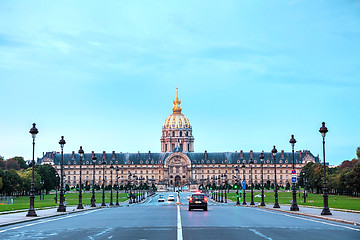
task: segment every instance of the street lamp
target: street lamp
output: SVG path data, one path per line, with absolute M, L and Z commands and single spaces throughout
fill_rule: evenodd
M 246 200 L 246 188 L 245 173 L 245 168 L 246 168 L 244 163 L 242 164 L 243 174 L 243 180 L 245 187 L 243 187 L 243 201 L 242 205 L 247 205 Z
M 35 142 L 36 135 L 38 132 L 38 130 L 35 123 L 33 123 L 33 127 L 31 128 L 29 132 L 32 136 L 33 140 L 33 152 L 32 157 L 33 155 L 32 162 L 32 177 L 30 193 L 30 201 L 29 208 L 28 212 L 26 216 L 29 217 L 36 217 L 37 215 L 35 211 L 34 204 L 35 197 L 34 180 L 34 168 L 35 162 L 34 158 Z
M 84 209 L 83 205 L 82 204 L 82 177 L 81 179 L 82 175 L 82 160 L 84 156 L 84 152 L 82 148 L 82 146 L 80 146 L 80 148 L 78 152 L 80 157 L 80 174 L 79 191 L 79 202 L 77 208 L 78 209 Z
M 290 208 L 290 211 L 299 211 L 299 208 L 297 204 L 296 195 L 296 189 L 295 182 L 292 181 L 292 204 Z M 293 162 L 292 164 L 293 172 L 295 171 L 296 173 L 295 166 L 295 160 L 294 147 L 296 142 L 297 142 L 294 137 L 294 135 L 291 135 L 291 138 L 289 142 L 291 144 L 292 148 Z
M 273 208 L 280 208 L 279 204 L 278 203 L 278 195 L 277 186 L 276 169 L 276 156 L 277 150 L 274 145 L 274 147 L 271 151 L 273 157 L 274 163 L 275 180 L 274 193 L 275 191 L 275 202 Z
M 112 176 L 112 172 L 113 168 L 114 168 L 112 164 L 110 166 L 110 171 L 111 179 L 110 181 L 111 185 L 110 183 L 111 187 L 110 202 L 110 206 L 111 206 L 115 205 L 113 203 L 113 185 Z
M 224 187 L 225 191 L 224 195 L 225 199 L 224 202 L 227 203 L 227 176 L 228 175 L 224 174 Z
M 321 213 L 321 215 L 332 215 L 332 213 L 330 211 L 328 204 L 328 192 L 326 178 L 326 174 L 325 155 L 325 137 L 328 130 L 325 126 L 325 122 L 322 122 L 322 126 L 319 131 L 321 134 L 323 138 L 323 162 L 324 172 L 323 191 L 323 209 Z
M 93 157 L 92 155 L 93 171 L 93 179 L 92 194 L 91 203 L 91 207 L 96 207 L 95 191 L 95 166 L 97 158 L 95 155 Z
M 303 195 L 304 203 L 306 203 L 306 190 L 305 189 L 306 185 L 305 172 L 303 172 L 303 181 L 304 185 L 303 183 L 304 187 L 304 191 Z
M 105 180 L 105 174 L 104 176 L 105 166 L 106 162 L 104 158 L 102 162 L 103 169 L 103 173 L 102 186 L 103 190 L 102 197 L 102 202 L 101 206 L 106 206 L 105 201 L 105 188 L 104 184 Z
M 58 185 L 59 175 L 56 171 L 55 175 L 56 179 L 56 186 L 55 187 L 56 195 L 54 199 L 55 200 L 55 204 L 57 204 L 57 193 Z
M 64 182 L 63 177 L 64 179 L 63 164 L 63 150 L 64 146 L 66 143 L 64 139 L 64 136 L 61 136 L 61 138 L 59 142 L 61 149 L 61 182 L 60 197 L 60 201 L 59 205 L 57 209 L 57 212 L 66 212 L 66 206 L 64 204 L 64 185 L 63 187 Z
M 264 201 L 264 189 L 263 174 L 263 170 L 264 156 L 264 152 L 261 152 L 260 157 L 259 156 L 261 163 L 261 183 L 262 187 L 261 196 L 261 201 L 260 206 L 266 206 L 265 202 Z
M 128 172 L 129 176 L 128 174 L 128 180 L 129 194 L 129 199 L 130 197 L 129 201 L 129 204 L 132 204 L 133 202 L 132 190 L 131 181 L 131 177 L 132 175 L 130 171 Z
M 223 190 L 222 181 L 224 177 L 223 173 L 222 175 L 221 173 L 221 180 L 219 186 L 220 184 L 221 198 L 221 203 L 225 202 L 224 201 L 223 196 Z
M 252 176 L 253 178 L 252 173 L 252 164 L 254 163 L 253 158 L 250 158 L 249 164 L 250 166 L 250 177 L 251 193 L 251 201 L 250 205 L 255 205 L 254 201 L 253 188 L 253 181 Z
M 116 166 L 116 184 L 117 188 L 116 189 L 117 193 L 116 198 L 116 206 L 119 206 L 118 195 L 118 188 L 119 190 L 118 179 L 119 179 L 118 174 L 119 170 L 120 170 L 118 166 Z
M 239 181 L 238 177 L 239 171 L 238 166 L 235 167 L 236 177 L 236 190 L 237 200 L 236 205 L 240 205 L 239 198 L 239 187 L 238 184 L 239 186 L 238 182 L 239 183 L 238 179 Z

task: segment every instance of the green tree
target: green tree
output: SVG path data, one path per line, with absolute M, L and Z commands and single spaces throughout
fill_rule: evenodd
M 44 181 L 43 188 L 44 190 L 45 188 L 47 195 L 50 190 L 55 189 L 57 183 L 56 172 L 55 168 L 51 165 L 49 164 L 46 164 L 42 165 L 36 165 L 35 168 L 36 172 L 40 175 L 41 179 Z
M 0 156 L 0 169 L 1 169 L 5 170 L 6 168 L 6 163 L 3 158 L 4 157 Z
M 17 161 L 17 162 L 19 165 L 21 169 L 27 169 L 28 167 L 28 166 L 24 160 L 24 158 L 22 157 L 16 156 L 7 160 L 10 161 L 8 160 L 13 160 Z
M 358 148 L 357 146 L 357 150 L 356 154 L 358 159 L 360 159 L 360 145 Z
M 0 177 L 0 191 L 1 191 L 3 186 L 2 177 Z
M 5 170 L 2 176 L 3 185 L 2 192 L 9 196 L 14 194 L 15 192 L 20 190 L 20 177 L 16 170 L 10 169 L 12 170 L 6 171 Z
M 9 170 L 11 169 L 18 170 L 20 169 L 20 166 L 17 160 L 13 159 L 8 159 L 6 162 L 6 169 Z

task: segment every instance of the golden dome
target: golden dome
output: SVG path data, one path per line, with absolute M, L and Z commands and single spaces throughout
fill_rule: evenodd
M 179 128 L 191 128 L 189 120 L 182 114 L 181 113 L 181 102 L 178 98 L 178 88 L 176 88 L 176 98 L 177 99 L 173 100 L 174 107 L 173 108 L 173 114 L 170 115 L 165 121 L 164 128 L 172 129 Z

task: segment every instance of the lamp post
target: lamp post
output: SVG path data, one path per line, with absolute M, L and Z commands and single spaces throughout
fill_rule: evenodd
M 63 150 L 64 146 L 66 143 L 65 139 L 64 141 L 64 136 L 61 136 L 61 138 L 59 142 L 61 149 L 61 181 L 60 198 L 60 202 L 58 208 L 57 207 L 57 212 L 66 212 L 66 206 L 64 204 L 64 185 L 63 187 L 64 182 L 63 177 L 64 179 L 63 164 Z
M 82 148 L 82 146 L 80 146 L 80 148 L 78 152 L 80 157 L 80 174 L 79 191 L 79 202 L 77 208 L 78 209 L 84 209 L 83 205 L 82 204 L 82 185 L 81 187 L 82 183 L 82 160 L 84 156 L 84 152 Z
M 102 202 L 101 206 L 106 206 L 105 201 L 105 185 L 104 187 L 105 183 L 104 185 L 105 181 L 105 173 L 104 175 L 106 161 L 105 160 L 104 158 L 102 162 L 103 169 L 103 173 L 102 186 L 103 190 L 102 195 Z
M 29 208 L 28 212 L 26 216 L 29 217 L 36 217 L 37 215 L 35 211 L 34 204 L 35 197 L 34 180 L 34 168 L 35 162 L 34 158 L 35 142 L 36 135 L 38 132 L 38 130 L 35 123 L 33 123 L 33 127 L 32 127 L 29 132 L 32 136 L 33 140 L 32 146 L 33 144 L 32 165 L 32 176 L 30 194 L 30 201 Z
M 129 173 L 128 178 L 129 194 L 129 199 L 130 197 L 129 201 L 129 205 L 130 204 L 134 203 L 132 201 L 132 196 L 133 198 L 131 188 L 132 188 L 131 185 L 131 176 L 132 176 L 130 171 L 127 173 Z
M 112 179 L 113 181 L 112 176 L 112 172 L 113 168 L 114 168 L 112 164 L 110 166 L 110 171 L 111 179 L 110 181 L 111 185 L 110 183 L 111 187 L 110 202 L 110 206 L 111 206 L 115 205 L 113 203 L 113 183 Z
M 296 193 L 296 189 L 295 182 L 292 182 L 292 204 L 290 208 L 290 211 L 299 211 L 299 208 L 297 204 Z M 294 137 L 294 135 L 291 135 L 291 138 L 289 142 L 291 144 L 292 148 L 292 153 L 293 161 L 292 166 L 294 172 L 295 169 L 295 160 L 294 147 L 296 142 L 297 142 Z
M 95 166 L 97 158 L 94 154 L 92 157 L 93 169 L 93 179 L 92 194 L 91 203 L 91 207 L 96 207 L 95 191 Z
M 118 192 L 119 188 L 118 181 L 119 177 L 118 176 L 119 169 L 120 170 L 118 166 L 116 166 L 116 187 L 117 185 L 116 189 L 117 193 L 116 191 L 116 206 L 119 206 L 118 195 L 119 197 Z
M 242 205 L 247 205 L 246 200 L 246 189 L 245 175 L 245 168 L 246 168 L 244 163 L 242 164 L 243 174 L 243 181 L 245 182 L 244 186 L 245 184 L 245 187 L 243 189 L 243 201 Z
M 273 157 L 274 163 L 275 180 L 274 190 L 275 194 L 274 193 L 275 197 L 275 202 L 273 208 L 280 208 L 279 204 L 278 203 L 278 195 L 277 186 L 276 169 L 276 156 L 277 150 L 274 145 L 274 147 L 271 151 Z
M 304 187 L 304 191 L 303 195 L 304 203 L 306 203 L 306 193 L 305 189 L 306 185 L 305 172 L 303 172 L 303 179 Z
M 237 200 L 236 205 L 240 205 L 239 196 L 239 185 L 238 187 L 239 180 L 238 176 L 239 172 L 238 166 L 235 167 L 236 177 L 236 190 Z
M 224 187 L 225 191 L 224 195 L 225 199 L 224 202 L 227 203 L 227 191 L 226 193 L 227 187 L 227 176 L 228 175 L 224 174 Z
M 264 201 L 264 189 L 263 174 L 263 168 L 264 156 L 264 152 L 261 152 L 260 157 L 259 156 L 261 163 L 261 183 L 262 187 L 261 192 L 261 201 L 260 206 L 266 206 L 265 202 Z
M 55 188 L 56 194 L 54 200 L 55 200 L 55 204 L 57 204 L 57 195 L 58 183 L 59 175 L 56 171 L 55 175 L 56 177 L 56 184 Z
M 323 162 L 324 172 L 323 191 L 323 209 L 321 213 L 321 215 L 332 215 L 332 213 L 330 211 L 328 204 L 328 193 L 326 177 L 326 173 L 325 156 L 325 137 L 328 130 L 325 126 L 325 122 L 322 122 L 322 126 L 319 131 L 321 133 L 323 140 Z
M 253 181 L 252 176 L 253 178 L 252 173 L 252 164 L 254 163 L 253 158 L 250 158 L 249 164 L 250 166 L 250 177 L 251 193 L 251 201 L 250 205 L 255 205 L 254 201 L 253 188 Z
M 220 180 L 221 178 L 220 182 L 219 186 L 220 184 L 221 198 L 221 203 L 223 203 L 224 202 L 223 197 L 223 190 L 222 181 L 224 177 L 224 176 L 222 173 L 220 177 L 221 177 Z

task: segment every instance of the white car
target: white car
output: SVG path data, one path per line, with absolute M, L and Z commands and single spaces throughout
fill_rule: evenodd
M 168 201 L 174 201 L 175 200 L 174 195 L 169 195 L 168 197 Z
M 158 202 L 165 202 L 165 199 L 163 195 L 159 195 Z

